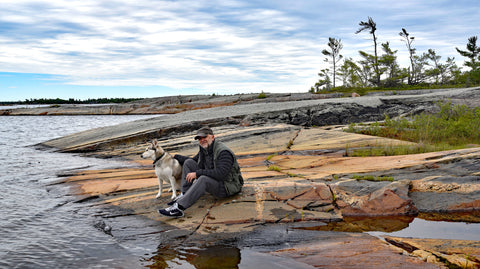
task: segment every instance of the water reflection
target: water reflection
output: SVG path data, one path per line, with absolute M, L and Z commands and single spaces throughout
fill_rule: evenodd
M 195 268 L 199 269 L 208 268 L 238 268 L 241 258 L 240 250 L 236 247 L 219 245 L 209 247 L 203 248 L 184 248 L 170 249 L 166 247 L 164 248 L 160 248 L 156 254 L 148 260 L 151 264 L 145 267 L 154 269 L 167 268 Z
M 480 209 L 475 211 L 461 212 L 444 214 L 446 213 L 435 213 L 431 212 L 427 213 L 420 213 L 417 218 L 419 218 L 430 221 L 440 221 L 455 222 L 476 223 L 480 223 Z
M 466 219 L 475 220 L 479 212 L 471 212 L 458 214 L 421 214 L 417 217 L 411 216 L 359 217 L 347 217 L 341 222 L 322 223 L 318 222 L 312 223 L 304 222 L 267 226 L 246 236 L 242 236 L 239 241 L 215 244 L 215 240 L 209 241 L 211 245 L 203 247 L 193 247 L 171 246 L 159 247 L 157 252 L 145 262 L 147 268 L 238 268 L 242 269 L 259 268 L 265 269 L 270 268 L 276 269 L 281 268 L 311 268 L 310 266 L 296 260 L 271 254 L 280 249 L 289 249 L 298 244 L 303 244 L 309 241 L 313 242 L 335 237 L 333 232 L 366 233 L 375 236 L 382 237 L 386 235 L 400 237 L 470 240 L 480 240 L 480 225 L 479 221 L 466 223 Z M 419 216 L 431 219 L 429 220 L 419 218 Z M 452 221 L 454 219 L 463 221 Z M 202 244 L 207 244 L 204 240 Z
M 397 216 L 395 217 L 390 216 L 386 217 L 377 217 L 373 218 L 357 217 L 345 217 L 344 221 L 338 222 L 332 222 L 325 225 L 320 226 L 308 227 L 302 227 L 297 229 L 324 231 L 353 232 L 358 232 L 358 233 L 371 231 L 390 232 L 398 231 L 407 228 L 409 225 L 415 218 L 414 216 Z

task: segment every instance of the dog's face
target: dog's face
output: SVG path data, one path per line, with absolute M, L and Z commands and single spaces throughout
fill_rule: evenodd
M 159 145 L 158 144 L 157 140 L 153 140 L 141 155 L 142 158 L 147 159 L 151 159 L 155 160 L 158 156 L 161 156 L 164 152 L 163 148 Z

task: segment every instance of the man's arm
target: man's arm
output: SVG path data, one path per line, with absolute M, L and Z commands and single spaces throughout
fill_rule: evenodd
M 191 157 L 180 155 L 181 154 L 177 154 L 172 157 L 177 160 L 182 166 L 183 164 L 186 160 L 190 158 Z M 199 158 L 198 154 L 196 155 L 191 159 L 194 159 L 197 163 L 198 161 L 198 156 Z

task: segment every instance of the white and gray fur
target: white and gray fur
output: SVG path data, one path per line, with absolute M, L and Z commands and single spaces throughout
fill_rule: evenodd
M 180 191 L 180 187 L 182 171 L 182 168 L 178 161 L 175 159 L 159 145 L 158 141 L 155 138 L 149 145 L 146 149 L 141 155 L 142 158 L 147 159 L 152 159 L 154 162 L 155 173 L 158 179 L 159 183 L 159 190 L 156 198 L 160 197 L 162 193 L 162 182 L 164 181 L 171 185 L 172 194 L 171 198 L 173 199 L 177 197 L 177 190 Z

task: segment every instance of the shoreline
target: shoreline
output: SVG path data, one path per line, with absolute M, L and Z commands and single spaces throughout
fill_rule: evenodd
M 478 99 L 480 87 L 441 94 L 433 93 L 417 96 L 364 97 L 321 100 L 310 100 L 282 103 L 247 104 L 190 111 L 114 126 L 92 130 L 41 143 L 65 152 L 82 152 L 87 156 L 125 158 L 139 164 L 138 169 L 115 169 L 106 171 L 84 171 L 65 179 L 64 184 L 72 186 L 73 193 L 87 206 L 108 208 L 101 216 L 110 227 L 113 236 L 120 239 L 131 233 L 129 218 L 146 219 L 145 227 L 136 227 L 135 238 L 143 238 L 147 232 L 160 244 L 158 253 L 152 259 L 164 259 L 160 250 L 184 248 L 188 246 L 202 247 L 230 242 L 240 248 L 257 247 L 252 241 L 260 235 L 267 242 L 275 235 L 276 227 L 309 227 L 338 222 L 350 217 L 414 217 L 419 214 L 449 212 L 460 221 L 480 222 L 480 156 L 480 148 L 476 148 L 402 156 L 376 157 L 344 157 L 345 147 L 362 147 L 385 143 L 403 143 L 407 142 L 342 132 L 341 122 L 354 118 L 359 122 L 382 116 L 384 111 L 398 115 L 414 111 L 429 111 L 439 99 L 458 101 Z M 159 200 L 154 199 L 157 183 L 150 161 L 138 160 L 149 139 L 158 138 L 162 147 L 172 154 L 191 155 L 195 153 L 194 131 L 204 124 L 210 124 L 219 140 L 226 142 L 238 156 L 245 182 L 242 193 L 232 198 L 217 200 L 207 194 L 186 212 L 187 217 L 179 219 L 164 219 L 155 211 L 167 202 L 170 194 L 165 192 Z M 425 245 L 421 240 L 387 237 L 383 240 L 373 236 L 344 232 L 318 232 L 314 235 L 320 240 L 304 237 L 302 242 L 285 238 L 271 241 L 272 245 L 280 246 L 286 242 L 291 246 L 287 249 L 267 249 L 268 253 L 313 266 L 328 267 L 328 257 L 335 257 L 338 265 L 381 266 L 387 259 L 393 267 L 407 264 L 414 268 L 437 268 L 448 262 L 460 266 L 480 264 L 480 241 L 437 240 Z M 392 176 L 394 182 L 377 182 L 351 179 L 356 174 Z M 368 253 L 354 254 L 356 249 L 369 249 Z M 321 120 L 325 122 L 320 128 L 311 123 Z M 452 214 L 456 212 L 472 212 L 465 216 Z M 307 256 L 299 255 L 306 249 L 312 249 Z M 447 246 L 437 250 L 434 244 Z M 268 169 L 273 164 L 279 169 Z M 156 224 L 152 231 L 151 221 Z
M 264 97 L 260 97 L 258 93 L 252 93 L 250 94 L 218 95 L 185 95 L 148 98 L 127 103 L 97 104 L 68 104 L 46 105 L 41 104 L 35 105 L 18 105 L 21 107 L 11 108 L 7 108 L 0 106 L 0 115 L 7 116 L 36 115 L 34 116 L 59 115 L 141 115 L 174 114 L 186 111 L 245 104 L 267 103 L 278 102 L 276 103 L 340 98 L 349 98 L 342 93 L 319 94 L 305 93 L 266 93 Z M 434 89 L 414 90 L 396 91 L 392 90 L 369 93 L 362 97 L 389 96 L 418 95 L 447 92 L 457 90 L 453 88 L 451 89 Z
M 297 228 L 310 229 L 340 222 L 346 218 L 362 216 L 368 220 L 380 216 L 390 219 L 404 216 L 411 220 L 418 214 L 411 209 L 412 203 L 420 211 L 455 212 L 462 199 L 454 198 L 463 196 L 466 189 L 476 198 L 474 186 L 479 191 L 480 185 L 474 181 L 443 182 L 435 180 L 439 175 L 452 173 L 452 164 L 459 166 L 465 165 L 461 160 L 480 159 L 480 148 L 405 156 L 361 158 L 342 157 L 342 145 L 348 142 L 351 146 L 376 143 L 391 143 L 392 140 L 346 133 L 327 127 L 303 128 L 285 125 L 264 125 L 244 127 L 218 127 L 214 129 L 218 139 L 226 141 L 238 155 L 245 181 L 245 185 L 241 194 L 231 198 L 217 200 L 208 194 L 186 211 L 187 217 L 178 219 L 169 219 L 161 216 L 155 211 L 167 203 L 171 194 L 165 189 L 161 199 L 155 199 L 158 184 L 150 160 L 140 160 L 138 156 L 145 146 L 141 144 L 122 150 L 123 157 L 139 164 L 138 168 L 85 171 L 67 178 L 66 184 L 73 186 L 80 203 L 102 209 L 101 216 L 112 229 L 111 233 L 116 238 L 132 237 L 128 219 L 148 219 L 144 227 L 135 227 L 139 239 L 149 230 L 152 237 L 146 240 L 161 242 L 154 259 L 164 259 L 162 249 L 179 250 L 178 255 L 190 247 L 206 248 L 221 245 L 226 241 L 240 249 L 261 247 L 248 242 L 259 236 L 268 242 L 278 229 L 288 230 Z M 443 264 L 438 260 L 445 259 L 452 263 L 458 255 L 447 254 L 453 249 L 460 249 L 473 257 L 480 258 L 480 242 L 474 241 L 437 239 L 428 245 L 415 241 L 390 236 L 380 237 L 348 232 L 317 232 L 303 239 L 302 244 L 287 237 L 273 241 L 264 251 L 287 254 L 288 259 L 297 260 L 297 253 L 307 246 L 317 249 L 306 256 L 313 259 L 306 264 L 316 266 L 321 265 L 326 267 L 327 253 L 320 251 L 326 249 L 335 252 L 342 264 L 356 263 L 360 269 L 366 265 L 378 266 L 388 259 L 393 267 L 406 263 L 413 268 L 429 268 L 426 263 L 418 259 L 420 253 L 401 254 L 406 250 L 398 247 L 407 243 L 437 259 L 432 264 Z M 185 134 L 160 142 L 172 154 L 192 155 L 196 149 L 191 135 Z M 373 182 L 352 180 L 350 176 L 356 174 L 380 174 L 389 173 L 397 179 L 393 182 Z M 477 212 L 476 217 L 470 213 L 467 218 L 461 214 L 456 215 L 456 221 L 480 221 L 480 207 L 469 207 L 461 210 Z M 434 209 L 423 204 L 423 198 L 444 206 Z M 353 255 L 355 248 L 371 249 L 368 254 Z M 280 167 L 279 171 L 271 171 L 265 163 L 267 159 L 270 164 Z M 423 176 L 415 181 L 401 178 L 419 174 Z M 451 184 L 459 184 L 458 193 L 449 191 Z M 416 199 L 408 198 L 411 188 L 418 194 Z M 291 246 L 287 251 L 277 247 L 287 243 Z M 290 149 L 286 148 L 289 140 L 296 136 Z M 448 246 L 440 250 L 433 248 L 435 244 Z M 351 242 L 352 246 L 345 249 L 344 241 Z M 305 154 L 304 148 L 310 149 L 314 154 Z M 445 202 L 438 199 L 445 195 L 449 196 Z M 151 232 L 151 221 L 158 224 Z M 357 189 L 369 190 L 355 195 Z M 336 249 L 327 244 L 339 244 Z M 269 158 L 273 151 L 279 154 Z M 437 194 L 430 192 L 437 188 Z M 462 178 L 468 175 L 457 175 Z

